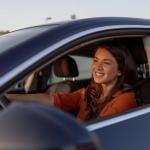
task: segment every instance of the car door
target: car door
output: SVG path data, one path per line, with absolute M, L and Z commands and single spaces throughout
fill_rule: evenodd
M 101 143 L 102 149 L 107 150 L 121 149 L 122 150 L 131 150 L 135 149 L 138 150 L 145 149 L 143 150 L 148 150 L 150 146 L 149 140 L 150 136 L 149 126 L 150 122 L 150 109 L 149 105 L 145 106 L 144 106 L 133 111 L 129 111 L 128 113 L 120 115 L 110 118 L 110 117 L 105 120 L 100 121 L 96 121 L 87 125 L 87 129 L 91 132 L 92 132 L 96 133 L 99 137 L 101 141 Z

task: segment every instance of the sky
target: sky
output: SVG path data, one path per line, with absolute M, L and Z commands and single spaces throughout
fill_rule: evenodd
M 0 0 L 0 30 L 9 30 L 11 31 L 27 27 L 43 24 L 49 23 L 57 21 L 70 20 L 70 17 L 72 14 L 76 14 L 77 19 L 96 17 L 109 16 L 117 16 L 130 17 L 145 18 L 149 18 L 150 20 L 150 1 L 148 0 Z M 46 18 L 52 18 L 47 20 Z

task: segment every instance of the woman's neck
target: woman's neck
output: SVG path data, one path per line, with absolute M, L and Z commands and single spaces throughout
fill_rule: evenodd
M 114 82 L 110 84 L 102 84 L 102 87 L 103 91 L 102 89 L 101 99 L 105 100 L 106 98 L 110 93 L 114 87 L 116 83 L 117 82 Z

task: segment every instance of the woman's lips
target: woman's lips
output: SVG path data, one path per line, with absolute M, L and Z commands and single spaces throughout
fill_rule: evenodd
M 95 72 L 96 77 L 100 77 L 104 76 L 104 73 L 100 72 Z

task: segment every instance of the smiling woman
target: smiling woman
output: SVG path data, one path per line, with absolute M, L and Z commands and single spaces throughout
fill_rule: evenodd
M 92 81 L 87 88 L 83 88 L 76 91 L 72 93 L 59 93 L 55 94 L 56 92 L 56 86 L 51 86 L 49 90 L 48 89 L 49 93 L 41 94 L 19 95 L 11 94 L 6 94 L 7 98 L 13 101 L 24 100 L 28 101 L 33 100 L 44 102 L 51 105 L 54 105 L 66 111 L 69 111 L 73 109 L 79 109 L 77 116 L 78 119 L 85 121 L 97 118 L 102 118 L 102 117 L 111 115 L 128 110 L 128 109 L 136 107 L 135 95 L 131 88 L 135 81 L 136 77 L 136 73 L 134 63 L 127 49 L 122 46 L 123 45 L 116 44 L 112 42 L 107 42 L 105 43 L 100 43 L 96 50 L 92 67 L 93 80 Z
M 108 42 L 99 44 L 98 48 L 96 48 L 96 52 L 94 58 L 93 65 L 92 69 L 93 79 L 91 83 L 87 88 L 81 89 L 70 94 L 58 94 L 54 95 L 54 105 L 55 105 L 63 109 L 68 110 L 71 108 L 75 108 L 79 107 L 79 111 L 77 117 L 82 120 L 87 121 L 96 118 L 100 118 L 121 112 L 136 107 L 136 101 L 134 92 L 131 89 L 135 82 L 136 78 L 136 72 L 134 63 L 127 49 L 119 45 Z M 50 95 L 53 95 L 52 91 Z M 72 99 L 72 101 L 69 100 Z

